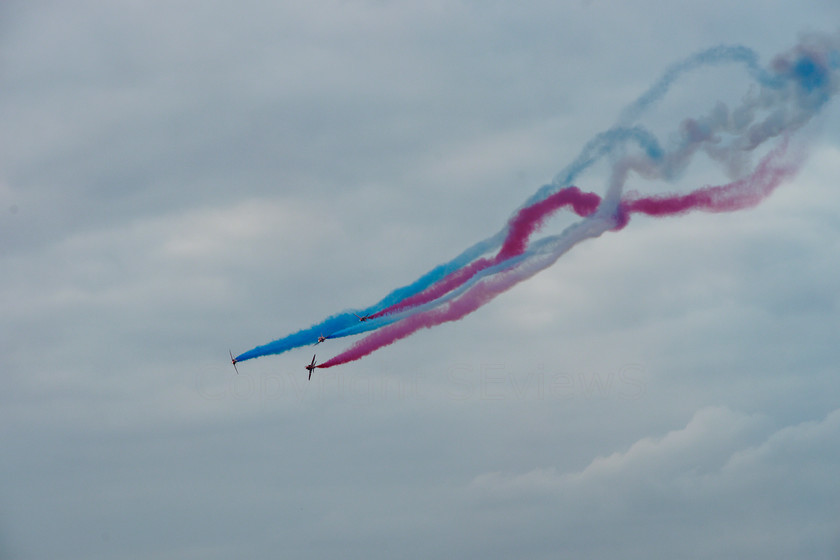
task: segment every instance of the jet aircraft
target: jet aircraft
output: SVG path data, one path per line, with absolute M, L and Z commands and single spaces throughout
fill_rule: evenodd
M 309 372 L 309 374 L 308 379 L 311 380 L 312 371 L 317 367 L 315 359 L 315 355 L 314 354 L 311 363 L 305 367 Z

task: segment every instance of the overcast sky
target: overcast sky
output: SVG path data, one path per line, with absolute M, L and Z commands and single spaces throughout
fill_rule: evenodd
M 355 363 L 305 375 L 311 347 L 245 362 L 236 377 L 228 357 L 348 309 L 367 306 L 499 229 L 514 209 L 564 167 L 671 63 L 718 43 L 747 45 L 767 64 L 810 31 L 838 33 L 840 5 L 836 0 L 660 2 L 655 0 L 207 2 L 5 0 L 0 6 L 0 555 L 4 559 L 528 558 L 837 558 L 840 553 L 840 380 L 840 291 L 840 109 L 834 101 L 806 131 L 809 157 L 801 172 L 758 208 L 737 213 L 632 221 L 627 228 L 578 245 L 552 267 L 461 321 L 426 330 Z M 666 139 L 683 117 L 706 113 L 722 95 L 736 102 L 750 87 L 738 68 L 715 68 L 692 73 L 644 123 Z M 716 168 L 698 162 L 673 189 L 728 181 Z M 317 346 L 319 359 L 336 355 L 351 343 L 343 338 Z M 596 169 L 578 184 L 603 195 L 604 175 Z M 636 190 L 663 188 L 636 180 Z

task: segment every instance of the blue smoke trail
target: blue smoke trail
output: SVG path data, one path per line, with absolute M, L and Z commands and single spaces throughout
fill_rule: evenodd
M 764 69 L 758 63 L 759 57 L 752 49 L 738 45 L 732 46 L 720 45 L 697 53 L 669 67 L 658 80 L 643 94 L 634 102 L 624 109 L 619 120 L 620 124 L 635 121 L 652 104 L 661 99 L 680 76 L 686 73 L 702 67 L 726 63 L 742 63 L 746 65 L 749 72 L 758 83 L 768 88 L 777 89 L 784 85 L 783 78 Z
M 436 267 L 411 284 L 393 291 L 376 304 L 365 309 L 345 312 L 334 315 L 310 327 L 242 353 L 235 358 L 237 362 L 243 361 L 263 356 L 283 353 L 291 349 L 312 344 L 321 336 L 336 338 L 348 335 L 343 333 L 358 324 L 367 327 L 357 332 L 365 332 L 384 324 L 383 319 L 360 322 L 358 316 L 366 316 L 397 303 L 419 292 L 501 244 L 504 234 L 504 230 L 494 236 L 473 245 L 451 261 Z
M 337 338 L 365 333 L 398 321 L 414 314 L 423 312 L 438 306 L 455 298 L 467 291 L 486 276 L 491 276 L 514 268 L 532 256 L 534 251 L 527 252 L 507 259 L 495 265 L 484 269 L 463 284 L 432 301 L 412 307 L 401 312 L 381 316 L 364 322 L 359 322 L 337 333 L 331 338 Z

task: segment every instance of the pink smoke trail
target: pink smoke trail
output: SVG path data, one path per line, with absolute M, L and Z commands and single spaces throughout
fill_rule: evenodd
M 327 368 L 357 360 L 375 351 L 410 335 L 422 328 L 429 328 L 443 323 L 457 320 L 474 311 L 523 279 L 510 274 L 504 274 L 499 277 L 493 277 L 476 285 L 463 295 L 444 304 L 440 307 L 424 312 L 415 314 L 390 325 L 381 328 L 362 339 L 346 351 L 316 367 Z
M 788 148 L 788 139 L 784 139 L 780 144 L 763 158 L 753 173 L 746 177 L 725 185 L 702 187 L 684 195 L 671 195 L 636 197 L 635 193 L 628 193 L 620 204 L 617 229 L 623 228 L 629 220 L 629 214 L 639 213 L 657 217 L 680 215 L 695 210 L 711 212 L 729 212 L 755 206 L 767 197 L 784 181 L 797 173 L 801 164 L 801 157 L 795 156 L 788 161 L 782 161 Z
M 571 206 L 574 212 L 583 218 L 595 212 L 601 200 L 597 194 L 583 192 L 577 187 L 571 186 L 560 190 L 547 198 L 519 210 L 508 222 L 508 234 L 502 246 L 495 257 L 479 259 L 450 274 L 426 289 L 370 316 L 375 318 L 421 305 L 437 299 L 462 285 L 479 272 L 513 257 L 524 253 L 530 236 L 541 228 L 547 218 L 563 207 Z
M 574 230 L 570 239 L 560 239 L 559 250 L 535 256 L 539 262 L 528 259 L 516 269 L 503 272 L 481 281 L 461 295 L 430 310 L 414 314 L 392 324 L 383 327 L 360 340 L 344 352 L 316 367 L 327 368 L 357 360 L 381 348 L 408 336 L 420 329 L 458 320 L 482 306 L 513 286 L 551 265 L 563 254 L 581 241 L 599 235 L 608 229 L 621 229 L 628 223 L 630 214 L 641 213 L 658 217 L 682 214 L 694 210 L 717 212 L 733 211 L 753 206 L 771 194 L 780 183 L 797 173 L 802 160 L 799 156 L 789 161 L 784 159 L 788 141 L 784 141 L 775 149 L 766 155 L 751 175 L 725 185 L 703 187 L 684 195 L 669 195 L 642 197 L 630 195 L 621 201 L 615 223 L 603 228 L 593 225 L 594 231 Z M 571 227 L 585 226 L 587 222 L 601 219 L 596 216 L 584 218 L 583 222 Z M 589 201 L 600 200 L 599 195 L 592 193 L 583 193 Z

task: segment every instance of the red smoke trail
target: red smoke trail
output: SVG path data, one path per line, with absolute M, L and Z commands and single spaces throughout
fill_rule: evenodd
M 596 193 L 585 193 L 575 186 L 571 186 L 560 190 L 547 198 L 530 206 L 521 209 L 509 222 L 510 231 L 493 264 L 524 253 L 529 237 L 542 226 L 546 218 L 556 211 L 565 206 L 572 206 L 573 211 L 581 217 L 585 217 L 593 214 L 602 200 Z
M 412 334 L 422 328 L 429 328 L 443 323 L 457 320 L 474 311 L 521 280 L 513 274 L 503 274 L 498 277 L 493 277 L 475 286 L 463 295 L 431 310 L 411 315 L 395 323 L 380 328 L 359 341 L 346 351 L 316 367 L 327 368 L 357 360 L 380 348 L 391 344 Z
M 787 150 L 788 140 L 786 139 L 764 157 L 751 175 L 726 185 L 702 187 L 685 195 L 670 195 L 638 197 L 631 193 L 624 197 L 620 205 L 617 230 L 622 228 L 628 223 L 630 214 L 639 213 L 657 217 L 680 215 L 695 210 L 711 212 L 729 212 L 755 206 L 772 193 L 783 181 L 796 174 L 802 158 L 794 158 L 790 162 L 781 161 Z
M 800 158 L 790 161 L 782 161 L 787 148 L 787 140 L 765 156 L 752 174 L 744 178 L 725 185 L 703 187 L 684 195 L 670 195 L 643 197 L 628 196 L 619 204 L 618 229 L 625 227 L 632 213 L 641 213 L 658 217 L 682 214 L 694 210 L 721 212 L 738 210 L 756 205 L 775 190 L 782 181 L 792 176 L 799 170 Z M 390 325 L 382 327 L 357 342 L 347 350 L 316 367 L 326 368 L 354 361 L 410 335 L 418 330 L 457 320 L 474 311 L 514 285 L 537 273 L 544 266 L 528 267 L 527 260 L 520 268 L 498 274 L 478 283 L 460 296 L 433 309 L 411 315 Z M 512 222 L 510 228 L 525 236 L 510 244 L 506 241 L 498 255 L 506 250 L 523 252 L 526 239 L 540 224 L 549 211 L 533 210 L 536 220 L 522 215 L 523 211 L 533 209 L 536 205 L 519 212 Z M 574 208 L 590 215 L 597 207 L 600 197 L 593 193 L 583 193 L 573 187 L 575 191 L 567 196 L 573 199 L 586 199 L 587 205 Z M 572 246 L 578 242 L 592 236 L 584 236 L 573 242 Z M 570 189 L 564 189 L 553 196 L 561 195 Z M 545 266 L 552 264 L 557 259 L 552 259 Z
M 434 300 L 462 285 L 480 271 L 523 253 L 532 234 L 541 228 L 547 218 L 556 211 L 566 206 L 571 206 L 574 212 L 582 217 L 589 216 L 596 210 L 601 199 L 597 194 L 583 192 L 575 186 L 570 186 L 559 191 L 541 201 L 519 210 L 509 222 L 508 234 L 496 257 L 479 259 L 446 276 L 431 286 L 420 292 L 372 315 L 371 319 L 417 306 Z

